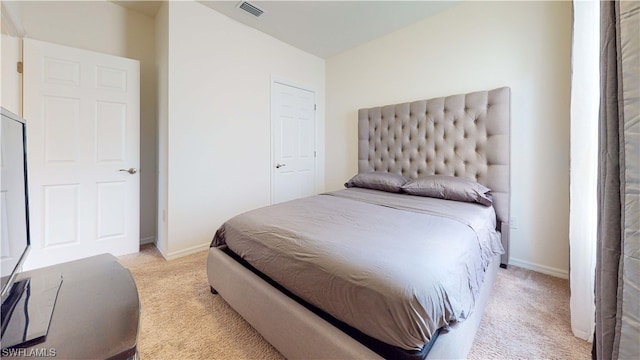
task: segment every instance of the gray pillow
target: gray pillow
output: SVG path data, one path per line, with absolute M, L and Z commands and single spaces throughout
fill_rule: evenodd
M 409 179 L 399 174 L 384 172 L 368 172 L 366 173 L 360 173 L 351 178 L 344 186 L 348 188 L 353 187 L 365 188 L 397 193 L 402 192 L 402 187 Z
M 438 175 L 432 175 L 428 176 L 424 176 L 406 183 L 401 189 L 408 194 L 467 202 L 473 202 L 488 206 L 492 205 L 492 199 L 491 190 L 483 185 L 473 181 L 457 177 Z

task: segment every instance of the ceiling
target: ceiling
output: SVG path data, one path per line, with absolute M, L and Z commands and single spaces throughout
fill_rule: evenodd
M 265 12 L 260 17 L 256 17 L 238 8 L 240 1 L 235 1 L 198 1 L 201 3 L 239 22 L 272 36 L 298 48 L 322 58 L 327 58 L 404 27 L 456 5 L 461 1 L 454 1 L 249 1 Z M 153 17 L 157 12 L 161 1 L 112 1 L 118 4 L 146 14 Z
M 141 1 L 127 0 L 119 1 L 111 0 L 109 1 L 127 8 L 144 14 L 151 17 L 155 17 L 163 1 Z

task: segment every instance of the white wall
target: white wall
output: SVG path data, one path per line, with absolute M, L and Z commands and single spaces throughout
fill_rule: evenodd
M 0 44 L 0 105 L 6 109 L 18 115 L 22 115 L 22 76 L 17 70 L 17 63 L 22 60 L 22 46 L 21 37 L 24 30 L 15 13 L 14 6 L 4 1 L 0 2 L 0 15 L 1 19 L 0 24 L 1 31 Z
M 327 60 L 326 190 L 339 189 L 346 180 L 357 172 L 357 109 L 361 108 L 508 86 L 512 89 L 512 180 L 511 216 L 516 218 L 517 228 L 511 231 L 511 263 L 558 276 L 568 277 L 569 111 L 571 2 L 465 2 L 413 25 Z
M 157 187 L 158 191 L 157 210 L 157 232 L 156 247 L 164 254 L 168 253 L 168 243 L 166 214 L 168 194 L 167 195 L 168 187 L 167 183 L 168 177 L 168 133 L 168 63 L 169 57 L 168 3 L 163 3 L 155 17 L 156 61 L 156 66 L 158 117 L 158 132 L 157 161 L 158 165 L 157 174 Z
M 0 39 L 0 64 L 1 72 L 0 105 L 6 109 L 11 111 L 16 114 L 22 115 L 22 99 L 20 95 L 22 92 L 22 75 L 17 72 L 17 62 L 22 60 L 22 44 L 20 38 L 8 35 L 3 33 Z
M 26 37 L 58 44 L 139 60 L 141 81 L 140 148 L 140 236 L 142 241 L 152 241 L 156 234 L 156 149 L 157 143 L 156 105 L 155 38 L 155 26 L 152 18 L 106 1 L 79 1 L 75 2 L 63 1 L 20 1 L 8 3 L 21 24 Z
M 314 89 L 318 105 L 317 118 L 319 144 L 324 144 L 325 61 L 237 22 L 197 2 L 168 2 L 168 107 L 167 142 L 168 155 L 167 193 L 168 249 L 164 255 L 170 259 L 208 246 L 217 228 L 232 215 L 270 203 L 270 128 L 270 89 L 272 75 Z M 324 173 L 320 168 L 319 191 L 323 186 Z M 318 151 L 322 156 L 322 145 Z

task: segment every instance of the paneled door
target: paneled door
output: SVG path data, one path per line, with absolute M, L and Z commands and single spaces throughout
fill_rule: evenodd
M 316 192 L 315 182 L 316 178 L 315 117 L 315 92 L 280 82 L 273 80 L 272 87 L 272 188 L 272 204 L 312 195 Z
M 32 249 L 24 266 L 25 270 L 37 268 L 103 253 L 110 253 L 117 256 L 137 252 L 139 248 L 139 61 L 24 38 L 23 62 L 23 114 L 27 124 L 27 153 L 29 177 L 31 236 Z

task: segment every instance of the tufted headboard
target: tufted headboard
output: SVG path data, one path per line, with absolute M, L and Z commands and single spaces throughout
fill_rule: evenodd
M 503 87 L 497 89 L 386 106 L 358 110 L 358 172 L 381 171 L 397 173 L 413 178 L 423 175 L 443 175 L 456 176 L 474 180 L 492 189 L 499 231 L 502 227 L 502 222 L 508 223 L 510 191 L 510 88 Z

